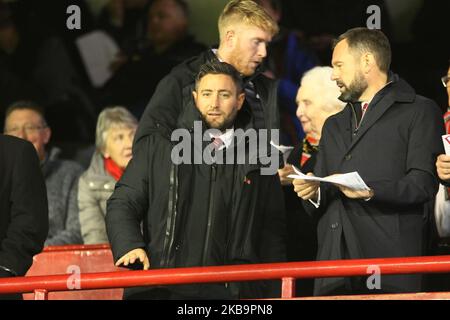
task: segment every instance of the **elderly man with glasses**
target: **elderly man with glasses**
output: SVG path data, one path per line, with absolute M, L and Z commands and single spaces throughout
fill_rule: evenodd
M 439 190 L 436 197 L 435 208 L 435 212 L 436 228 L 440 239 L 450 239 L 450 154 L 442 154 L 437 158 L 436 165 L 438 175 L 441 180 L 441 185 L 439 186 Z M 447 74 L 441 78 L 443 86 L 446 88 L 448 96 L 448 109 L 444 116 L 445 126 L 447 134 L 450 134 L 450 88 L 449 84 L 450 74 L 450 65 Z
M 436 164 L 437 172 L 441 182 L 435 201 L 434 213 L 435 227 L 433 231 L 431 241 L 430 254 L 435 255 L 446 255 L 450 254 L 450 168 L 450 154 L 441 154 L 437 159 Z M 450 287 L 450 276 L 441 274 L 439 275 L 429 275 L 427 280 L 428 286 L 427 291 L 448 291 Z M 446 88 L 448 97 L 448 107 L 447 111 L 444 115 L 445 128 L 447 134 L 450 134 L 450 87 L 449 83 L 450 77 L 450 59 L 449 61 L 449 67 L 446 75 L 442 76 L 441 79 L 442 85 Z
M 438 158 L 436 163 L 437 171 L 439 178 L 445 182 L 450 183 L 450 155 L 441 154 Z M 448 107 L 450 108 L 450 88 L 449 84 L 450 76 L 450 60 L 449 63 L 449 68 L 446 75 L 441 78 L 442 85 L 446 88 L 448 96 Z M 450 109 L 449 109 L 444 116 L 446 131 L 448 135 L 450 132 Z
M 31 142 L 36 149 L 44 177 L 47 190 L 48 204 L 48 211 L 50 224 L 48 236 L 45 245 L 55 245 L 78 244 L 83 243 L 81 238 L 79 217 L 77 199 L 77 193 L 78 179 L 83 170 L 81 166 L 72 161 L 64 160 L 59 159 L 59 149 L 55 148 L 47 149 L 46 147 L 50 141 L 51 131 L 45 120 L 43 112 L 39 106 L 32 102 L 28 101 L 20 101 L 11 105 L 6 112 L 4 131 L 6 135 L 14 136 Z

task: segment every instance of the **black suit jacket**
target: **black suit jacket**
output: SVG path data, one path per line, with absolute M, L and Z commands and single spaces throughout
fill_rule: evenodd
M 321 184 L 321 203 L 317 211 L 309 203 L 305 203 L 309 210 L 321 215 L 318 228 L 319 251 L 317 260 L 329 260 L 351 258 L 397 257 L 422 255 L 425 243 L 424 232 L 430 213 L 430 205 L 437 191 L 438 183 L 435 171 L 435 163 L 437 155 L 444 152 L 441 137 L 444 131 L 441 112 L 433 101 L 415 94 L 414 90 L 404 81 L 394 76 L 393 81 L 378 93 L 373 99 L 358 131 L 354 132 L 354 113 L 350 104 L 341 112 L 327 119 L 323 129 L 315 171 L 316 175 L 322 177 L 337 173 L 345 173 L 357 171 L 368 186 L 374 190 L 375 196 L 369 201 L 348 199 L 332 184 Z M 384 276 L 381 282 L 381 289 L 390 292 L 420 290 L 421 278 L 417 276 Z M 343 279 L 329 278 L 316 281 L 315 294 L 324 294 L 343 284 Z
M 24 140 L 0 134 L 0 257 L 0 271 L 2 276 L 24 275 L 32 264 L 32 257 L 41 251 L 48 232 L 48 210 L 45 184 L 40 167 L 36 151 L 32 144 Z

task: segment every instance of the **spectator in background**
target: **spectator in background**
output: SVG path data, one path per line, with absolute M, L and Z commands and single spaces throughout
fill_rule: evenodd
M 64 43 L 59 37 L 51 36 L 42 32 L 40 26 L 32 25 L 24 17 L 22 21 L 17 18 L 21 12 L 14 12 L 8 5 L 0 3 L 0 115 L 4 113 L 6 107 L 15 101 L 27 99 L 35 101 L 45 108 L 47 120 L 51 121 L 54 132 L 56 132 L 59 139 L 76 136 L 76 138 L 88 140 L 89 132 L 89 127 L 95 119 L 95 107 L 85 92 L 78 73 Z M 65 123 L 65 127 L 59 126 L 67 116 L 71 117 L 71 123 Z M 72 126 L 72 122 L 77 124 Z
M 57 245 L 78 244 L 82 243 L 78 214 L 77 195 L 77 189 L 78 179 L 82 171 L 82 166 L 72 161 L 59 159 L 59 150 L 55 147 L 48 149 L 46 148 L 51 138 L 51 130 L 48 126 L 43 114 L 42 110 L 37 104 L 27 101 L 17 101 L 7 109 L 4 130 L 4 134 L 15 136 L 27 140 L 33 144 L 37 152 L 44 177 L 47 190 L 48 206 L 49 231 L 45 245 Z
M 96 130 L 96 151 L 92 158 L 91 164 L 87 171 L 81 176 L 79 183 L 78 199 L 80 214 L 81 233 L 85 244 L 108 243 L 105 226 L 106 202 L 113 192 L 116 183 L 120 178 L 131 157 L 132 151 L 131 152 L 132 143 L 137 125 L 137 121 L 130 112 L 123 107 L 105 108 L 99 115 Z
M 390 24 L 390 17 L 386 8 L 384 0 L 349 0 L 345 1 L 325 0 L 283 0 L 282 3 L 285 14 L 283 15 L 281 23 L 287 26 L 301 31 L 305 38 L 316 54 L 323 65 L 328 65 L 331 58 L 333 40 L 347 29 L 360 26 L 366 26 L 367 20 L 370 16 L 367 12 L 367 8 L 372 5 L 376 5 L 380 8 L 381 28 L 385 34 L 389 36 L 391 27 Z
M 448 98 L 447 105 L 447 111 L 444 116 L 444 117 L 446 128 L 447 133 L 450 133 L 450 65 L 447 71 L 447 74 L 441 77 L 441 81 L 442 85 L 446 88 L 447 94 L 447 100 Z M 450 64 L 450 59 L 449 62 Z
M 396 69 L 404 70 L 411 82 L 415 87 L 417 91 L 425 95 L 432 96 L 440 104 L 444 104 L 447 98 L 441 88 L 436 82 L 437 78 L 442 76 L 442 67 L 447 63 L 450 56 L 450 44 L 448 40 L 448 14 L 450 11 L 450 2 L 443 0 L 436 1 L 421 1 L 422 4 L 417 14 L 411 27 L 411 31 L 413 35 L 412 41 L 405 46 L 404 53 L 397 63 Z M 439 34 L 443 32 L 442 36 L 429 36 L 435 34 Z M 409 68 L 413 64 L 417 66 L 414 68 Z M 429 48 L 436 48 L 436 50 L 429 50 Z M 446 104 L 442 110 L 446 111 Z M 418 61 L 422 63 L 415 63 Z
M 48 229 L 48 208 L 44 181 L 39 166 L 39 161 L 35 151 L 30 143 L 13 137 L 4 136 L 0 134 L 0 278 L 18 276 L 24 276 L 32 264 L 32 258 L 42 250 Z M 21 299 L 21 294 L 10 294 L 8 295 L 0 295 L 0 299 Z
M 268 55 L 264 62 L 265 70 L 265 75 L 279 80 L 278 91 L 278 95 L 280 114 L 281 144 L 288 145 L 296 145 L 302 140 L 305 135 L 299 120 L 296 116 L 297 104 L 296 106 L 295 99 L 300 81 L 304 73 L 318 64 L 318 61 L 313 52 L 305 44 L 299 32 L 280 27 L 280 31 L 271 41 L 268 48 Z M 282 13 L 281 4 L 279 0 L 253 0 L 264 8 L 271 17 L 277 22 L 281 21 Z
M 176 54 L 185 55 L 181 50 L 184 41 L 185 49 L 189 51 L 189 46 L 193 41 L 193 37 L 187 33 L 189 22 L 189 8 L 187 3 L 183 0 L 154 0 L 151 5 L 148 13 L 147 34 L 150 45 L 155 53 L 160 54 L 165 52 L 178 43 L 179 45 L 178 52 L 173 52 Z M 182 57 L 174 57 L 179 64 L 181 62 L 186 58 Z M 205 49 L 203 46 L 201 50 Z
M 450 188 L 450 155 L 444 154 L 440 154 L 436 162 L 437 174 L 444 184 L 441 184 L 437 195 L 435 211 L 438 235 L 443 238 L 450 238 Z M 450 69 L 450 65 L 447 73 L 441 79 L 443 85 L 446 89 L 448 96 L 448 110 L 444 115 L 445 126 L 447 134 L 450 134 Z
M 446 154 L 440 154 L 436 162 L 436 166 L 438 175 L 441 180 L 436 198 L 434 210 L 434 218 L 435 223 L 430 233 L 431 235 L 431 240 L 430 255 L 446 255 L 450 254 L 450 155 Z M 428 286 L 427 291 L 448 291 L 450 288 L 450 275 L 430 275 L 427 276 L 427 284 Z M 447 106 L 447 111 L 444 115 L 446 134 L 450 134 L 450 59 L 447 74 L 441 77 L 442 85 L 446 88 L 448 101 Z
M 119 46 L 126 55 L 136 52 L 146 37 L 146 25 L 149 0 L 109 0 L 100 15 L 98 24 L 99 28 L 104 30 L 108 33 L 115 39 Z
M 205 49 L 204 45 L 197 43 L 192 36 L 188 34 L 189 13 L 187 3 L 183 0 L 154 0 L 147 11 L 148 15 L 146 34 L 146 41 L 138 51 L 132 54 L 123 52 L 116 62 L 114 62 L 112 68 L 116 71 L 114 76 L 104 87 L 102 95 L 102 103 L 107 105 L 113 103 L 127 105 L 137 117 L 141 115 L 157 84 L 173 67 L 186 59 L 196 55 Z
M 288 222 L 288 261 L 310 261 L 315 259 L 317 248 L 317 217 L 312 217 L 305 211 L 293 189 L 292 179 L 287 176 L 294 173 L 292 166 L 296 166 L 304 173 L 313 171 L 315 164 L 323 125 L 328 117 L 339 112 L 344 108 L 345 104 L 338 99 L 340 94 L 338 86 L 331 80 L 332 68 L 328 67 L 315 67 L 305 73 L 301 81 L 301 85 L 298 91 L 296 101 L 298 106 L 297 115 L 301 122 L 306 136 L 291 152 L 284 168 L 279 170 L 279 174 L 285 197 L 286 210 Z M 297 295 L 312 295 L 312 281 L 304 280 L 297 286 Z
M 444 87 L 446 88 L 448 100 L 448 105 L 446 114 L 444 118 L 445 120 L 446 129 L 447 133 L 450 133 L 450 65 L 447 72 L 447 74 L 441 77 L 441 81 Z M 449 62 L 450 64 L 450 59 Z
M 16 60 L 24 60 L 17 57 L 20 53 L 19 44 L 23 43 L 24 39 L 20 39 L 19 32 L 13 20 L 13 16 L 12 12 L 8 6 L 0 1 L 0 92 L 2 92 L 0 99 L 0 112 L 3 116 L 7 106 L 18 99 L 21 95 L 25 95 L 36 98 L 40 96 L 40 93 L 30 74 L 32 71 L 30 64 L 35 60 L 19 61 Z

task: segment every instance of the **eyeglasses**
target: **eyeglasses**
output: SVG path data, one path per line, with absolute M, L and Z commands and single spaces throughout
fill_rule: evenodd
M 16 135 L 17 134 L 23 130 L 29 135 L 34 134 L 40 130 L 41 130 L 47 127 L 47 125 L 36 125 L 28 124 L 21 127 L 15 126 L 16 127 L 7 128 L 5 129 L 5 133 L 8 134 Z
M 449 75 L 446 75 L 442 77 L 441 80 L 444 87 L 447 87 L 447 85 L 450 79 Z

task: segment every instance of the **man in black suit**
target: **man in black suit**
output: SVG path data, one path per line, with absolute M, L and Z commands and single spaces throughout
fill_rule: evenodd
M 0 278 L 25 275 L 32 263 L 33 256 L 41 251 L 48 232 L 48 210 L 45 183 L 41 171 L 36 151 L 31 143 L 14 137 L 0 135 Z M 0 295 L 0 299 L 20 299 L 20 294 L 15 295 Z
M 440 110 L 434 102 L 419 95 L 403 80 L 389 71 L 391 53 L 389 41 L 381 31 L 355 27 L 337 38 L 332 58 L 333 72 L 332 76 L 341 90 L 340 99 L 348 103 L 345 109 L 327 120 L 323 128 L 314 174 L 321 177 L 357 171 L 371 190 L 358 191 L 332 184 L 320 184 L 298 179 L 293 182 L 298 196 L 305 200 L 304 205 L 320 217 L 318 228 L 319 249 L 317 259 L 322 260 L 415 256 L 422 255 L 427 240 L 425 232 L 431 211 L 430 203 L 434 198 L 438 185 L 434 163 L 438 154 L 442 153 L 443 122 Z M 317 279 L 315 285 L 315 294 L 320 295 L 324 294 L 394 292 L 412 292 L 421 290 L 421 277 L 417 275 L 376 276 L 367 278 L 339 278 Z

